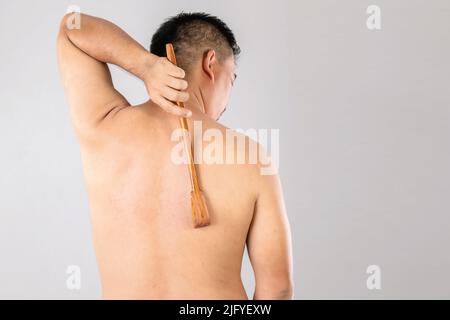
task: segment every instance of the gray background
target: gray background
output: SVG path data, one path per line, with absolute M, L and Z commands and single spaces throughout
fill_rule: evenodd
M 449 218 L 450 204 L 450 62 L 450 1 L 375 1 L 163 1 L 10 1 L 0 0 L 0 153 L 0 298 L 99 298 L 100 284 L 91 239 L 88 208 L 78 147 L 71 127 L 67 104 L 60 85 L 56 65 L 55 40 L 60 18 L 70 4 L 78 4 L 84 12 L 110 19 L 123 28 L 144 45 L 148 46 L 153 32 L 164 19 L 181 11 L 205 11 L 219 16 L 233 29 L 242 48 L 237 80 L 229 108 L 221 122 L 233 128 L 280 128 L 280 170 L 293 237 L 295 292 L 296 299 L 327 298 L 450 298 Z M 134 104 L 146 100 L 145 88 L 139 81 L 114 67 L 113 74 L 116 85 Z M 72 292 L 66 288 L 66 267 L 71 264 L 80 265 L 82 273 L 82 290 Z M 366 267 L 373 264 L 379 265 L 382 273 L 382 290 L 371 291 L 366 288 Z M 366 9 L 371 3 L 381 6 L 382 30 L 368 31 Z M 247 257 L 243 266 L 243 280 L 250 296 L 254 283 Z

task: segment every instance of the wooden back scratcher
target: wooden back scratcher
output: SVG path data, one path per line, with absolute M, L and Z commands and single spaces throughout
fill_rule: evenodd
M 191 202 L 193 223 L 195 228 L 207 226 L 210 224 L 209 214 L 203 193 L 200 189 L 194 162 L 193 159 L 193 148 L 191 144 L 191 140 L 189 136 L 189 132 L 187 120 L 185 117 L 180 117 L 179 120 L 180 126 L 183 130 L 183 139 L 186 153 L 188 158 L 188 162 L 191 184 Z M 166 52 L 168 60 L 175 65 L 177 65 L 175 54 L 172 44 L 166 44 Z M 184 108 L 184 103 L 177 101 L 177 106 Z

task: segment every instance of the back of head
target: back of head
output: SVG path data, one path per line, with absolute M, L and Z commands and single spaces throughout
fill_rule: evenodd
M 216 17 L 205 13 L 181 13 L 177 15 L 169 18 L 161 25 L 153 36 L 150 49 L 150 52 L 158 56 L 166 56 L 166 51 L 165 46 L 168 42 L 173 44 L 177 60 L 177 64 L 188 73 L 193 65 L 198 59 L 202 58 L 204 53 L 214 49 L 220 62 L 231 56 L 237 57 L 241 51 L 237 44 L 233 33 L 223 21 Z

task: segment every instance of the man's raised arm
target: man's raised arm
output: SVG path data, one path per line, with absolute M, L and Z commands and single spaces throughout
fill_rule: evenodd
M 126 99 L 114 88 L 107 63 L 115 64 L 143 80 L 153 101 L 167 111 L 176 115 L 189 115 L 189 111 L 178 107 L 170 101 L 185 101 L 189 98 L 187 92 L 181 91 L 187 89 L 187 82 L 182 79 L 186 75 L 182 69 L 170 63 L 166 58 L 153 55 L 146 50 L 126 33 L 111 22 L 98 18 L 82 14 L 80 16 L 80 28 L 71 28 L 73 19 L 77 13 L 65 15 L 61 22 L 57 43 L 59 67 L 65 91 L 68 98 L 76 130 L 89 130 L 99 124 L 107 115 L 130 105 Z

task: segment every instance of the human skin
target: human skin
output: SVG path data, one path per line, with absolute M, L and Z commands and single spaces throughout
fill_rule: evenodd
M 66 24 L 73 16 L 67 15 L 62 18 L 57 41 L 59 66 L 62 80 L 69 103 L 73 126 L 80 146 L 85 181 L 89 199 L 94 244 L 101 277 L 102 297 L 106 299 L 248 299 L 241 280 L 242 257 L 246 244 L 255 276 L 255 291 L 252 299 L 293 299 L 291 237 L 278 175 L 261 175 L 261 164 L 196 164 L 201 187 L 204 191 L 212 223 L 205 228 L 193 228 L 191 215 L 189 174 L 186 165 L 175 164 L 171 156 L 175 143 L 170 138 L 174 130 L 178 128 L 178 116 L 190 111 L 189 126 L 192 134 L 192 121 L 201 121 L 203 130 L 216 129 L 224 135 L 228 129 L 215 121 L 225 109 L 235 76 L 234 72 L 235 64 L 232 56 L 224 61 L 219 61 L 213 49 L 195 62 L 187 74 L 163 58 L 152 55 L 118 27 L 108 21 L 81 14 L 81 29 L 69 29 Z M 107 63 L 115 64 L 132 73 L 143 81 L 152 99 L 138 106 L 132 106 L 113 86 Z M 224 143 L 224 152 L 235 152 L 237 147 Z M 184 101 L 187 109 L 180 109 L 172 101 Z M 246 150 L 256 144 L 244 136 Z M 202 141 L 203 148 L 209 145 L 209 141 Z

